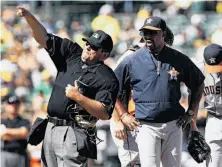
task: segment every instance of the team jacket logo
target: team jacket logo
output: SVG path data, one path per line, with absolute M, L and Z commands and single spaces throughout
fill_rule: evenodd
M 176 82 L 178 78 L 177 77 L 179 74 L 179 72 L 175 70 L 174 66 L 172 69 L 167 72 L 170 74 L 170 80 L 176 80 Z

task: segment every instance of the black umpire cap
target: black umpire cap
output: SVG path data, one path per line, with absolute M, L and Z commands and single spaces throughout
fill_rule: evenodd
M 212 44 L 208 46 L 204 49 L 204 59 L 206 63 L 205 66 L 206 71 L 210 73 L 215 73 L 222 72 L 222 46 L 221 46 L 217 44 Z
M 97 48 L 101 48 L 105 51 L 109 52 L 110 53 L 112 51 L 113 47 L 113 42 L 111 37 L 103 31 L 101 30 L 96 30 L 98 31 L 94 32 L 90 38 L 82 38 L 83 41 L 87 42 L 91 45 L 92 45 Z

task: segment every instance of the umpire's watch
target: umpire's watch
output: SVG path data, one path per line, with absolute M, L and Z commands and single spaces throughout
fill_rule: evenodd
M 187 111 L 188 115 L 193 116 L 194 115 L 194 111 L 193 110 L 189 110 Z

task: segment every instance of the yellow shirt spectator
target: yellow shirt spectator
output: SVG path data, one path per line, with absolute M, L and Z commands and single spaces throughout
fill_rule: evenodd
M 111 17 L 112 13 L 111 6 L 105 5 L 103 6 L 102 6 L 98 16 L 94 18 L 91 24 L 92 30 L 94 31 L 98 30 L 102 30 L 111 36 L 114 44 L 116 44 L 118 42 L 118 38 L 120 31 L 120 25 L 117 19 L 115 19 L 112 15 Z

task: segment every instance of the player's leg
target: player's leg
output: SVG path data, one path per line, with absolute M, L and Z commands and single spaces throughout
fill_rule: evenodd
M 208 167 L 222 167 L 222 120 L 216 118 L 211 116 L 209 116 L 207 120 L 205 131 L 205 137 L 206 141 L 209 145 L 211 149 L 211 158 L 212 158 L 209 162 Z
M 138 129 L 137 133 L 136 140 L 138 144 L 139 153 L 140 159 L 141 167 L 160 167 L 160 163 L 161 147 L 161 140 L 162 124 L 150 123 L 145 122 L 141 121 L 140 123 L 141 125 Z
M 163 167 L 180 167 L 181 165 L 182 144 L 182 129 L 177 127 L 175 121 L 172 121 L 168 123 L 165 129 L 165 135 L 166 133 L 165 139 L 162 144 L 162 163 Z
M 222 167 L 222 141 L 218 141 L 218 140 L 216 141 L 211 141 L 209 144 L 209 145 L 211 149 L 211 156 L 212 160 L 209 160 L 208 165 L 208 167 Z
M 121 163 L 121 167 L 125 167 L 136 164 L 140 164 L 139 159 L 139 155 L 138 148 L 135 137 L 135 129 L 134 131 L 126 130 L 127 134 L 127 139 L 123 140 L 117 139 L 114 134 L 112 126 L 112 121 L 110 121 L 110 129 L 113 140 L 116 145 L 118 149 L 118 156 Z
M 139 155 L 138 146 L 136 142 L 135 130 L 133 131 L 128 130 L 126 131 L 127 137 L 125 141 L 124 139 L 123 146 L 118 148 L 119 153 L 118 153 L 121 160 L 122 158 L 121 162 L 123 162 L 123 167 L 124 165 L 127 166 L 132 166 L 137 164 L 141 164 L 140 163 Z

